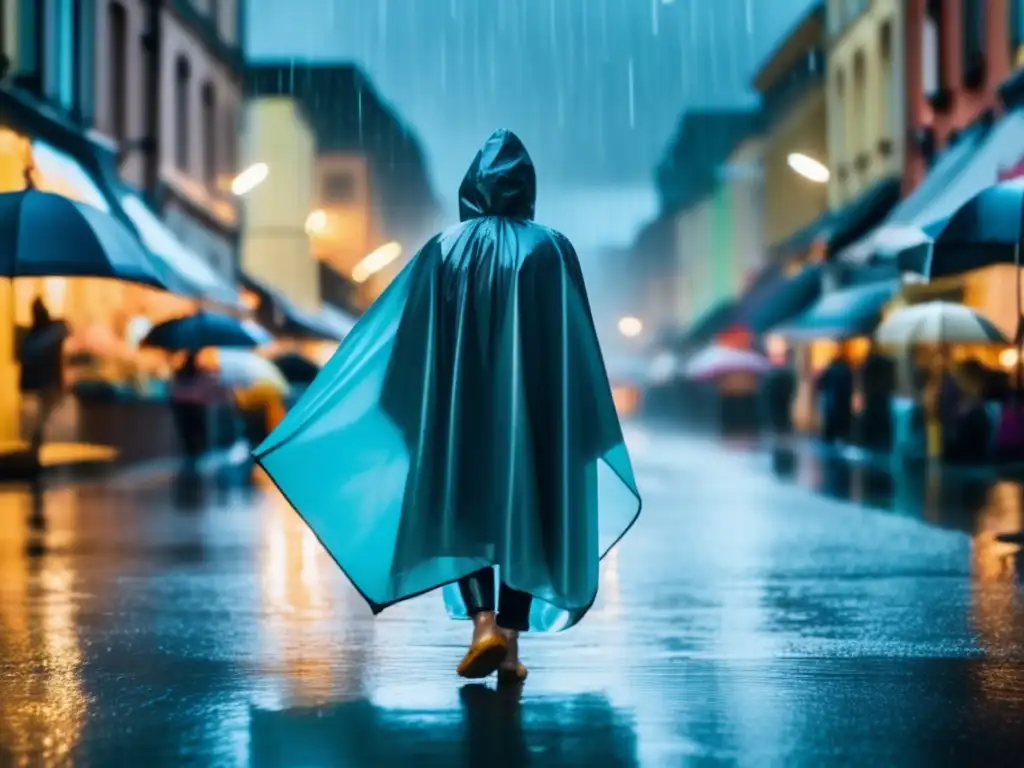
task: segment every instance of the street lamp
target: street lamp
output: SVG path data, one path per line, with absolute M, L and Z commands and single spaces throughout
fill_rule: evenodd
M 643 330 L 643 324 L 640 319 L 632 316 L 624 316 L 618 322 L 618 330 L 624 337 L 632 339 L 639 337 Z
M 265 163 L 255 163 L 238 174 L 233 180 L 231 186 L 232 193 L 237 196 L 243 196 L 264 182 L 269 174 L 269 166 Z
M 328 218 L 326 212 L 320 208 L 311 212 L 307 218 L 305 224 L 305 230 L 308 235 L 312 236 L 322 234 L 327 230 L 328 224 Z
M 796 152 L 788 154 L 787 161 L 790 168 L 795 172 L 806 179 L 815 183 L 823 184 L 828 182 L 830 178 L 830 172 L 828 168 L 819 161 L 803 153 Z
M 364 283 L 370 277 L 386 267 L 400 257 L 402 253 L 402 246 L 398 242 L 392 241 L 376 249 L 359 261 L 352 270 L 351 277 L 357 283 Z

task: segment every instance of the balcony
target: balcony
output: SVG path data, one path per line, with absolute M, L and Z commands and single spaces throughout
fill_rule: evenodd
M 804 96 L 811 90 L 822 85 L 825 73 L 825 52 L 821 49 L 812 49 L 803 56 L 771 86 L 762 93 L 762 111 L 765 129 L 768 130 Z

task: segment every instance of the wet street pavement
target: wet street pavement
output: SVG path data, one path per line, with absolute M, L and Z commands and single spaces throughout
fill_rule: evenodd
M 532 674 L 520 696 L 461 681 L 453 674 L 468 635 L 468 625 L 446 621 L 437 595 L 402 604 L 374 618 L 296 517 L 272 491 L 139 475 L 47 491 L 41 515 L 23 490 L 2 491 L 0 535 L 0 766 L 71 763 L 102 766 L 352 766 L 1019 765 L 1024 761 L 1024 615 L 1014 547 L 995 543 L 993 533 L 1023 527 L 1021 488 L 1015 482 L 979 482 L 966 491 L 943 490 L 941 479 L 867 472 L 811 456 L 782 457 L 684 437 L 631 430 L 630 440 L 645 507 L 640 522 L 604 566 L 599 603 L 582 625 L 561 635 L 526 637 L 524 653 Z

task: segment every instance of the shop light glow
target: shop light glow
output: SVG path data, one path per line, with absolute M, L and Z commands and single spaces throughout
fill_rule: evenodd
M 624 316 L 618 322 L 618 330 L 625 338 L 636 338 L 640 336 L 643 330 L 643 324 L 640 319 L 632 316 Z
M 356 264 L 352 271 L 352 279 L 358 283 L 363 283 L 372 276 L 399 258 L 402 253 L 402 246 L 397 242 L 393 241 L 381 246 L 373 251 Z
M 797 152 L 788 154 L 787 160 L 789 167 L 795 172 L 801 176 L 815 183 L 827 183 L 830 178 L 830 171 L 825 165 L 811 157 L 802 153 Z
M 231 186 L 232 193 L 237 196 L 243 196 L 264 182 L 269 174 L 269 166 L 265 163 L 255 163 L 244 170 L 233 179 Z
M 327 229 L 328 221 L 327 215 L 325 211 L 318 209 L 311 212 L 307 218 L 305 224 L 305 230 L 308 235 L 315 235 L 324 233 Z

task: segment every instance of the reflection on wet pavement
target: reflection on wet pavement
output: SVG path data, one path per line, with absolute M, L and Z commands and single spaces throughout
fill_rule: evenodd
M 89 765 L 423 766 L 676 766 L 682 764 L 798 765 L 845 764 L 1017 764 L 1024 745 L 1024 622 L 1014 546 L 996 543 L 992 533 L 1022 525 L 1020 487 L 993 483 L 981 497 L 963 491 L 948 507 L 871 502 L 870 482 L 854 469 L 792 463 L 793 482 L 780 482 L 760 456 L 680 437 L 635 432 L 630 436 L 645 507 L 641 522 L 604 565 L 599 603 L 583 625 L 559 636 L 527 637 L 524 651 L 532 674 L 520 697 L 492 686 L 466 686 L 454 674 L 469 627 L 446 620 L 436 595 L 409 602 L 374 618 L 294 515 L 268 488 L 144 478 L 47 491 L 40 516 L 24 488 L 0 492 L 0 764 L 58 764 L 67 756 Z M 927 498 L 929 479 L 890 478 L 891 485 L 918 483 L 900 499 Z

